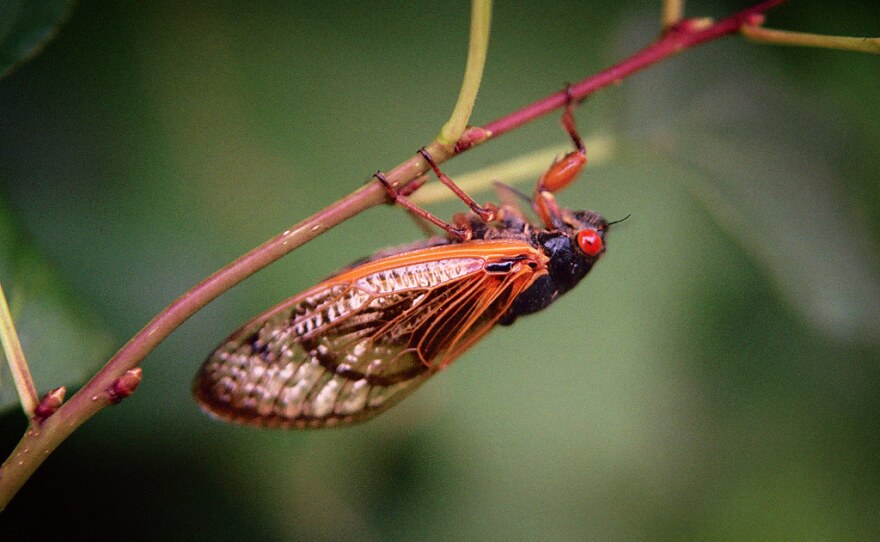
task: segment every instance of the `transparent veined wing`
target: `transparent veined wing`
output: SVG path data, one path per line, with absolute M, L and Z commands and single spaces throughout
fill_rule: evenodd
M 522 241 L 475 241 L 412 251 L 365 263 L 329 279 L 262 314 L 235 332 L 207 359 L 196 378 L 195 393 L 204 410 L 222 419 L 255 425 L 298 428 L 334 426 L 361 422 L 387 409 L 417 388 L 429 377 L 448 365 L 490 329 L 518 295 L 544 271 L 546 256 Z

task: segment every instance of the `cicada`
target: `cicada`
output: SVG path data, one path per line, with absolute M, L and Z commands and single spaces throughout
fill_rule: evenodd
M 457 215 L 450 225 L 414 205 L 405 195 L 394 191 L 382 175 L 377 174 L 393 201 L 446 230 L 445 234 L 412 245 L 385 250 L 334 275 L 256 317 L 229 336 L 205 362 L 195 380 L 194 392 L 203 410 L 220 419 L 253 425 L 286 428 L 314 428 L 349 425 L 367 420 L 393 406 L 455 360 L 497 325 L 510 325 L 518 317 L 544 309 L 584 278 L 604 253 L 609 222 L 597 213 L 559 208 L 552 194 L 571 182 L 586 162 L 585 146 L 576 131 L 569 104 L 562 120 L 577 149 L 554 163 L 538 182 L 532 198 L 507 187 L 501 189 L 508 200 L 506 204 L 479 206 L 445 177 L 425 150 L 421 154 L 443 183 L 453 187 L 473 212 Z M 526 200 L 530 209 L 522 209 L 512 199 Z

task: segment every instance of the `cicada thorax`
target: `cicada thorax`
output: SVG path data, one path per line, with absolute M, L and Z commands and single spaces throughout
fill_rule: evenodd
M 542 252 L 522 241 L 503 240 L 448 244 L 373 260 L 334 277 L 272 309 L 237 331 L 206 361 L 196 380 L 196 394 L 204 409 L 220 418 L 251 424 L 282 427 L 319 427 L 353 423 L 371 417 L 403 398 L 433 374 L 449 364 L 491 328 L 513 302 L 543 271 L 547 261 Z

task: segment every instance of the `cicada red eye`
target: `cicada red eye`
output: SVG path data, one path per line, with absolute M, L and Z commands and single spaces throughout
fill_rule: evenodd
M 602 251 L 604 246 L 602 238 L 596 230 L 590 229 L 581 230 L 577 235 L 577 241 L 580 248 L 584 253 L 590 256 L 597 256 Z

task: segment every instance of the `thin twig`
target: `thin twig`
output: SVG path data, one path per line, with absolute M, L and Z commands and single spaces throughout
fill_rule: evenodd
M 470 118 L 475 102 L 484 70 L 490 32 L 492 0 L 473 0 L 472 7 L 468 54 L 464 76 L 457 101 L 449 120 L 443 126 L 437 138 L 438 142 L 450 148 L 458 141 L 465 129 Z
M 680 22 L 683 18 L 684 6 L 684 0 L 664 0 L 662 5 L 661 22 L 661 26 L 664 30 L 672 27 Z
M 12 374 L 13 380 L 24 412 L 28 419 L 32 417 L 39 403 L 37 391 L 18 337 L 2 286 L 0 284 L 0 339 Z
M 875 54 L 880 54 L 880 38 L 854 37 L 835 36 L 796 32 L 767 28 L 755 25 L 746 25 L 741 28 L 741 33 L 748 39 L 758 43 L 789 46 L 798 46 L 845 50 Z

